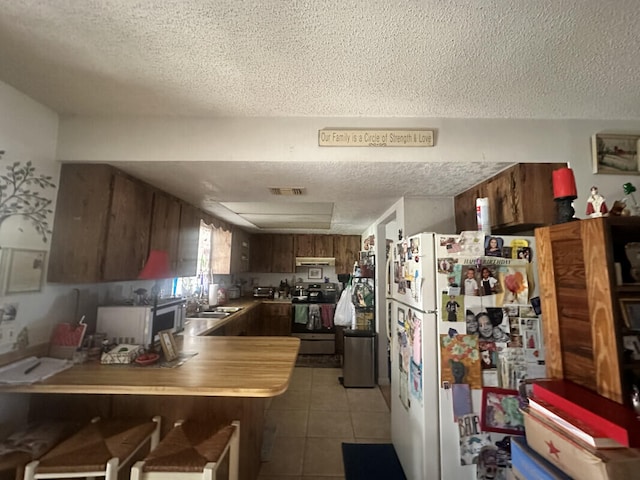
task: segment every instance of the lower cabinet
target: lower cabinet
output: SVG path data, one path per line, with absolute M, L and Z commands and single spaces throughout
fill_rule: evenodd
M 224 326 L 215 330 L 209 335 L 216 336 L 291 336 L 291 304 L 287 303 L 263 303 L 256 306 L 248 307 L 235 314 L 232 320 Z
M 261 325 L 261 335 L 276 336 L 287 336 L 291 335 L 291 304 L 287 303 L 272 303 L 274 304 L 263 303 L 260 309 L 260 313 L 258 321 Z
M 245 336 L 249 335 L 249 317 L 248 313 L 243 313 L 239 318 L 235 319 L 224 326 L 226 336 Z

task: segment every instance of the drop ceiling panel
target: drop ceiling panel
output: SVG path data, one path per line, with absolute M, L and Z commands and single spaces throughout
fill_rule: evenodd
M 263 229 L 271 229 L 275 228 L 288 229 L 331 229 L 331 215 L 271 215 L 249 214 L 241 214 L 240 216 L 257 227 Z
M 221 205 L 238 214 L 256 213 L 267 214 L 287 214 L 291 215 L 300 214 L 316 214 L 331 215 L 333 208 L 333 203 L 316 203 L 295 201 L 293 200 L 286 202 L 279 200 L 271 202 L 221 202 Z

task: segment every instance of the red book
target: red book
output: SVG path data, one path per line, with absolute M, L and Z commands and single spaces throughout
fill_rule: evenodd
M 621 444 L 614 440 L 609 438 L 609 434 L 593 427 L 585 422 L 581 421 L 573 415 L 544 401 L 532 396 L 529 400 L 529 412 L 535 416 L 539 415 L 551 422 L 566 434 L 571 437 L 575 437 L 595 448 L 625 448 Z
M 640 447 L 640 421 L 633 410 L 606 398 L 588 389 L 567 380 L 535 380 L 533 384 L 533 393 L 535 397 L 571 414 L 573 416 L 595 429 L 606 433 L 608 437 L 627 447 L 636 448 Z

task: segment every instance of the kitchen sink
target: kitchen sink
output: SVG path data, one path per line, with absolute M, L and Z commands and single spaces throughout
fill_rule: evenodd
M 216 307 L 214 311 L 218 312 L 235 313 L 241 310 L 242 310 L 243 307 Z
M 214 318 L 212 319 L 220 318 L 224 318 L 232 314 L 230 312 L 218 311 L 204 311 L 196 314 L 196 318 Z

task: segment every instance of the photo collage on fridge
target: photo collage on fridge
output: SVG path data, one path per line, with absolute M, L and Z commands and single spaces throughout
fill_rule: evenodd
M 436 250 L 439 304 L 440 360 L 440 385 L 449 390 L 454 414 L 451 421 L 458 424 L 460 436 L 460 465 L 475 465 L 478 479 L 503 479 L 510 464 L 510 436 L 524 434 L 524 420 L 519 408 L 522 401 L 519 392 L 524 380 L 544 377 L 545 373 L 539 301 L 536 296 L 535 257 L 535 242 L 515 236 L 486 235 L 482 232 L 463 232 L 456 236 L 438 236 Z M 397 245 L 408 265 L 397 265 L 395 274 L 398 292 L 419 292 L 419 288 L 411 288 L 410 257 L 419 254 L 419 245 Z M 416 354 L 415 335 L 411 335 L 404 343 L 406 374 L 411 380 L 413 362 L 406 359 Z M 482 403 L 474 405 L 471 395 L 474 390 L 482 395 Z
M 458 422 L 460 435 L 460 465 L 477 464 L 477 478 L 504 478 L 510 461 L 509 444 L 511 435 L 524 435 L 524 420 L 519 408 L 522 401 L 519 394 L 522 380 L 544 377 L 544 352 L 539 314 L 539 298 L 531 298 L 535 290 L 534 251 L 532 242 L 515 237 L 508 240 L 500 236 L 485 235 L 481 232 L 465 232 L 459 237 L 443 237 L 439 238 L 438 276 L 445 279 L 446 288 L 442 289 L 443 322 L 449 322 L 448 333 L 440 335 L 441 383 L 450 385 L 454 416 L 453 421 Z M 474 408 L 470 392 L 482 389 L 481 406 Z

